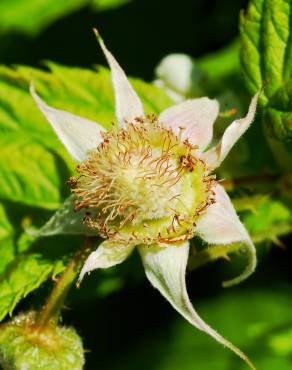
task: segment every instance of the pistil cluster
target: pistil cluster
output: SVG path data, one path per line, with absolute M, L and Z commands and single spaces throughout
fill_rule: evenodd
M 214 200 L 212 189 L 215 181 L 214 176 L 208 176 L 206 165 L 196 154 L 198 147 L 191 145 L 187 140 L 181 141 L 181 134 L 177 135 L 170 129 L 164 128 L 154 115 L 143 118 L 136 118 L 134 122 L 128 122 L 126 128 L 115 128 L 103 134 L 103 140 L 96 149 L 91 152 L 87 160 L 77 166 L 78 176 L 70 179 L 72 190 L 76 197 L 75 210 L 87 209 L 84 221 L 90 228 L 97 229 L 102 236 L 118 242 L 152 244 L 153 242 L 176 243 L 193 237 L 196 219 Z

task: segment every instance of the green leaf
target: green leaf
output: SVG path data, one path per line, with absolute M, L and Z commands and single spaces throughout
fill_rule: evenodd
M 59 160 L 58 156 L 43 147 L 27 137 L 23 137 L 16 135 L 7 135 L 0 137 L 1 154 L 0 159 L 0 197 L 3 199 L 9 199 L 14 201 L 46 208 L 50 209 L 54 209 L 58 207 L 61 201 L 61 194 L 60 190 L 63 186 L 62 181 L 64 181 L 61 173 L 59 173 L 57 162 Z
M 1 203 L 0 206 L 0 274 L 4 271 L 8 263 L 13 260 L 14 256 L 14 245 L 13 241 L 14 233 L 13 227 L 9 221 L 5 209 Z
M 241 58 L 242 66 L 247 83 L 250 89 L 254 93 L 264 86 L 264 92 L 262 95 L 262 102 L 267 103 L 268 98 L 274 95 L 280 86 L 292 77 L 292 39 L 290 34 L 291 28 L 291 7 L 292 5 L 290 0 L 251 0 L 248 7 L 247 14 L 241 13 L 241 21 L 240 25 L 241 35 Z
M 64 15 L 74 11 L 83 6 L 88 2 L 85 0 L 69 0 L 65 1 L 49 0 L 44 1 L 40 0 L 27 1 L 25 0 L 2 0 L 0 3 L 0 32 L 2 32 L 13 29 L 20 30 L 32 34 L 36 33 L 51 23 Z
M 10 237 L 9 244 L 0 242 L 0 255 L 5 257 L 5 252 L 9 247 L 9 254 L 4 261 L 1 258 L 0 271 L 0 321 L 9 313 L 11 315 L 18 302 L 38 287 L 48 279 L 61 273 L 64 269 L 68 261 L 80 245 L 82 238 L 56 237 L 38 240 L 23 233 L 18 232 L 19 227 L 17 217 L 13 216 L 13 225 L 15 230 L 19 236 L 14 235 L 14 238 Z M 18 208 L 18 212 L 25 214 L 25 207 Z M 20 219 L 23 224 L 22 214 Z M 38 213 L 40 218 L 44 218 Z
M 47 63 L 51 71 L 44 71 L 28 67 L 20 66 L 14 68 L 0 67 L 0 152 L 0 198 L 20 202 L 28 205 L 51 209 L 56 209 L 69 192 L 66 181 L 74 170 L 74 163 L 29 94 L 28 89 L 29 82 L 33 80 L 39 92 L 49 104 L 96 121 L 109 128 L 114 118 L 114 100 L 109 71 L 100 67 L 98 72 L 86 69 L 65 67 L 51 63 Z M 162 90 L 150 84 L 134 79 L 133 83 L 145 106 L 145 111 L 157 113 L 172 103 Z
M 0 148 L 1 153 L 0 160 L 1 164 L 0 193 L 1 198 L 50 209 L 54 209 L 60 205 L 66 177 L 70 176 L 69 166 L 73 167 L 73 163 L 50 127 L 41 115 L 28 92 L 28 82 L 17 71 L 4 67 L 0 67 Z
M 41 254 L 35 253 L 30 254 L 24 254 L 17 257 L 7 269 L 1 277 L 0 282 L 0 321 L 5 317 L 8 312 L 11 316 L 13 310 L 19 301 L 41 285 L 46 279 L 55 274 L 61 270 L 60 265 L 57 261 L 55 266 L 51 261 L 47 261 L 43 259 Z
M 67 67 L 50 62 L 45 63 L 49 68 L 51 72 L 50 80 L 54 79 L 54 82 L 59 85 L 54 89 L 52 82 L 48 85 L 49 80 L 42 78 L 39 79 L 39 75 L 35 73 L 33 69 L 25 67 L 19 67 L 18 70 L 26 79 L 35 77 L 43 84 L 37 86 L 41 87 L 40 91 L 47 102 L 57 107 L 69 110 L 73 113 L 80 115 L 98 122 L 107 128 L 111 127 L 112 120 L 115 120 L 114 110 L 114 98 L 111 78 L 109 70 L 99 65 L 96 71 L 76 67 L 72 68 Z M 158 113 L 173 103 L 163 90 L 150 83 L 145 82 L 136 78 L 130 78 L 131 83 L 141 99 L 146 113 Z
M 63 270 L 65 262 L 73 250 L 66 250 L 59 240 L 55 239 L 34 243 L 35 239 L 23 233 L 22 228 L 25 224 L 30 222 L 30 217 L 36 217 L 41 220 L 44 218 L 40 211 L 37 211 L 9 203 L 4 204 L 0 204 L 0 321 L 9 313 L 11 314 L 19 300 L 41 285 L 47 278 L 59 273 Z M 73 249 L 76 248 L 76 243 L 71 242 Z
M 271 98 L 264 112 L 265 114 L 264 118 L 263 118 L 265 122 L 269 123 L 269 127 L 272 132 L 278 139 L 282 141 L 287 142 L 288 146 L 290 141 L 292 140 L 292 79 L 290 79 L 279 88 L 276 92 Z
M 260 196 L 258 195 L 254 197 L 248 197 L 241 199 L 241 204 L 250 207 L 250 211 L 243 214 L 242 219 L 250 234 L 254 242 L 270 241 L 277 243 L 279 237 L 289 234 L 292 230 L 292 213 L 289 207 L 279 200 L 272 199 L 268 196 Z M 238 210 L 238 202 L 233 201 Z
M 12 30 L 19 30 L 32 35 L 36 34 L 53 22 L 60 18 L 78 10 L 79 8 L 91 5 L 97 10 L 101 11 L 122 5 L 131 0 L 68 0 L 64 1 L 54 0 L 29 0 L 31 1 L 23 0 L 1 0 L 0 5 L 0 33 L 6 32 Z
M 48 266 L 45 267 L 43 263 L 38 264 L 38 260 L 35 255 L 24 258 L 23 256 L 19 259 L 15 259 L 16 249 L 14 238 L 15 238 L 15 233 L 12 225 L 8 219 L 7 213 L 3 205 L 0 205 L 0 286 L 0 320 L 9 312 L 11 312 L 20 298 L 24 296 L 28 293 L 35 287 L 41 283 L 44 277 L 52 267 Z
M 291 90 L 292 78 L 292 0 L 251 0 L 248 7 L 246 14 L 241 13 L 240 29 L 241 33 L 241 64 L 244 77 L 248 88 L 253 93 L 263 88 L 263 91 L 260 98 L 260 102 L 265 106 L 263 119 L 265 124 L 269 129 L 268 132 L 271 137 L 275 137 L 281 141 L 291 141 L 292 135 L 292 126 L 291 122 L 292 112 Z

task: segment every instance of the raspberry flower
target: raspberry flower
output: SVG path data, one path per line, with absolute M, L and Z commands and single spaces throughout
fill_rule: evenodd
M 37 94 L 32 86 L 31 93 L 37 104 L 72 157 L 79 162 L 77 169 L 78 175 L 69 180 L 73 194 L 39 232 L 40 236 L 62 233 L 100 235 L 104 240 L 88 258 L 81 271 L 79 281 L 86 273 L 99 268 L 108 268 L 123 262 L 136 247 L 140 254 L 147 278 L 186 320 L 232 350 L 253 367 L 247 356 L 203 321 L 194 309 L 187 294 L 185 278 L 190 240 L 196 235 L 210 245 L 221 244 L 242 243 L 250 258 L 247 269 L 238 277 L 224 283 L 225 287 L 240 282 L 252 273 L 256 264 L 255 248 L 246 230 L 240 221 L 228 196 L 212 173 L 222 162 L 236 142 L 252 123 L 255 114 L 257 94 L 252 100 L 246 117 L 235 121 L 227 128 L 218 144 L 206 150 L 212 139 L 214 122 L 219 112 L 218 102 L 205 97 L 186 101 L 165 110 L 158 117 L 144 114 L 142 104 L 123 71 L 96 31 L 98 40 L 110 66 L 115 95 L 115 103 L 117 123 L 108 132 L 99 124 L 64 111 L 49 107 Z

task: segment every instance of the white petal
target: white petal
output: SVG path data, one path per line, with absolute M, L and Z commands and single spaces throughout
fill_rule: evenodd
M 121 263 L 133 252 L 134 246 L 132 245 L 121 245 L 114 243 L 108 240 L 104 240 L 99 246 L 96 251 L 92 252 L 87 259 L 80 273 L 79 282 L 82 280 L 85 274 L 93 270 L 100 268 L 104 269 L 105 268 L 109 268 Z
M 219 104 L 217 100 L 212 100 L 206 97 L 189 100 L 173 106 L 165 110 L 160 114 L 159 121 L 169 128 L 171 128 L 178 135 L 183 128 L 182 135 L 182 139 L 188 139 L 191 143 L 200 147 L 201 151 L 203 151 L 212 139 L 213 133 L 213 125 L 219 113 Z
M 74 202 L 75 196 L 71 195 L 73 196 L 68 197 L 65 201 L 45 225 L 38 230 L 28 230 L 29 234 L 36 237 L 41 237 L 57 235 L 61 234 L 82 235 L 89 235 L 87 236 L 97 235 L 97 232 L 89 228 L 83 223 L 83 219 L 87 210 L 81 210 L 77 212 L 74 209 Z
M 98 40 L 108 62 L 111 69 L 113 86 L 114 86 L 115 96 L 115 102 L 116 116 L 121 126 L 121 127 L 125 127 L 125 121 L 133 122 L 135 118 L 144 116 L 143 106 L 138 96 L 130 83 L 127 78 L 124 72 L 116 60 L 106 47 L 104 43 L 97 30 L 94 30 L 96 34 Z
M 236 120 L 231 124 L 226 129 L 220 142 L 215 146 L 206 152 L 202 154 L 202 159 L 204 159 L 210 169 L 215 169 L 220 165 L 234 145 L 250 126 L 254 119 L 259 93 L 258 93 L 252 98 L 247 115 L 244 118 Z
M 219 334 L 203 321 L 194 309 L 189 299 L 186 288 L 185 274 L 189 251 L 189 243 L 187 242 L 179 245 L 163 246 L 146 246 L 138 247 L 141 255 L 146 274 L 153 286 L 160 291 L 160 292 L 181 315 L 195 327 L 211 336 L 216 340 L 233 351 L 248 363 L 251 368 L 253 367 L 246 355 Z
M 249 263 L 243 273 L 239 276 L 229 281 L 223 283 L 224 286 L 230 286 L 238 283 L 242 281 L 252 274 L 255 269 L 257 260 L 256 259 L 256 251 L 248 233 L 239 219 L 229 197 L 221 185 L 217 184 L 213 189 L 215 192 L 215 197 L 216 203 L 215 203 L 208 207 L 205 213 L 201 215 L 196 223 L 196 230 L 199 236 L 209 244 L 229 244 L 237 242 L 241 242 L 247 251 L 249 259 Z
M 32 84 L 30 90 L 32 96 L 40 109 L 53 128 L 57 135 L 72 157 L 74 159 L 78 161 L 83 161 L 87 156 L 89 151 L 97 147 L 102 140 L 101 132 L 105 131 L 104 128 L 95 122 L 89 120 L 62 110 L 56 109 L 47 105 L 36 93 Z
M 176 53 L 174 54 L 170 54 L 163 58 L 155 70 L 156 77 L 162 81 L 163 81 L 164 85 L 178 93 L 187 96 L 191 91 L 194 75 L 196 75 L 195 66 L 193 60 L 189 55 Z

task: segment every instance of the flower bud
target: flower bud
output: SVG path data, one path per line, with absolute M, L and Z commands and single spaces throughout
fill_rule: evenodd
M 198 96 L 202 95 L 202 84 L 205 76 L 191 57 L 185 54 L 170 54 L 161 60 L 155 71 L 159 84 L 166 88 L 172 97 L 176 100 L 183 100 L 189 96 Z
M 2 325 L 0 333 L 0 363 L 4 370 L 44 370 L 42 369 L 51 370 L 79 370 L 83 368 L 84 362 L 84 353 L 81 339 L 73 328 L 60 327 L 52 325 L 39 331 L 35 324 L 35 312 L 31 312 L 17 316 L 6 324 Z

